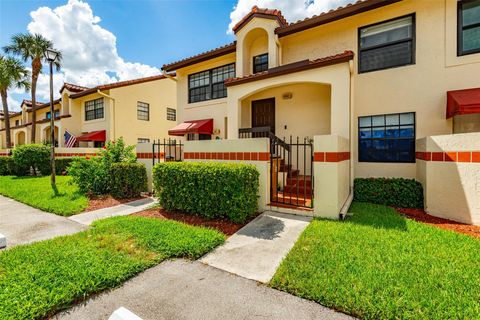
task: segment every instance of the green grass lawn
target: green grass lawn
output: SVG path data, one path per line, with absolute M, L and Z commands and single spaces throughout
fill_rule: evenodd
M 81 212 L 87 208 L 88 200 L 86 196 L 79 192 L 76 186 L 69 183 L 71 177 L 65 176 L 56 176 L 56 182 L 59 193 L 56 197 L 51 188 L 50 181 L 50 176 L 40 177 L 28 177 L 0 176 L 0 194 L 11 198 L 36 208 L 49 212 L 64 216 L 69 216 Z
M 393 209 L 385 206 L 362 203 L 354 203 L 350 210 L 355 215 L 342 222 L 315 220 L 309 225 L 291 251 L 282 263 L 271 282 L 271 286 L 365 319 L 480 319 L 480 243 L 478 239 L 433 227 L 404 218 Z
M 28 319 L 43 318 L 86 298 L 91 294 L 119 285 L 129 278 L 167 258 L 180 257 L 195 259 L 206 253 L 224 241 L 224 235 L 214 230 L 196 227 L 169 220 L 162 220 L 131 216 L 106 219 L 95 222 L 92 228 L 84 232 L 27 245 L 15 247 L 0 253 L 0 319 Z

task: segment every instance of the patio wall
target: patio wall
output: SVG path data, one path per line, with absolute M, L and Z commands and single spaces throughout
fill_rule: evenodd
M 270 196 L 269 190 L 270 186 L 270 163 L 269 142 L 269 138 L 257 138 L 253 139 L 221 140 L 199 141 L 189 141 L 185 142 L 184 153 L 185 161 L 190 161 L 201 162 L 206 161 L 247 163 L 255 165 L 260 173 L 259 184 L 259 199 L 258 206 L 260 210 L 267 210 Z
M 348 197 L 351 189 L 350 182 L 350 159 L 349 140 L 337 135 L 323 135 L 314 137 L 314 216 L 332 219 L 338 219 L 340 212 Z
M 425 203 L 425 211 L 432 215 L 469 224 L 480 225 L 480 133 L 468 133 L 451 135 L 431 136 L 417 140 L 416 147 L 416 152 L 417 163 L 416 167 L 417 179 L 423 184 Z

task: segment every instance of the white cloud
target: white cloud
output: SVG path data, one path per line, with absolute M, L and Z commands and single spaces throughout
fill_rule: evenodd
M 277 9 L 281 10 L 287 21 L 292 22 L 325 12 L 335 8 L 357 1 L 355 0 L 280 0 L 282 1 L 274 0 L 238 0 L 237 4 L 234 8 L 230 15 L 230 19 L 231 21 L 227 33 L 231 33 L 232 28 L 247 14 L 249 13 L 252 7 L 256 5 L 261 8 Z
M 20 111 L 20 109 L 21 101 L 19 101 L 15 98 L 10 95 L 8 95 L 7 98 L 8 109 L 14 111 Z M 2 110 L 3 112 L 3 107 Z
M 136 62 L 127 62 L 118 55 L 116 44 L 116 38 L 114 34 L 100 26 L 101 17 L 95 16 L 89 4 L 79 0 L 69 0 L 67 4 L 55 8 L 41 7 L 30 13 L 32 19 L 27 28 L 30 33 L 39 33 L 54 43 L 55 48 L 61 51 L 63 56 L 61 73 L 55 73 L 54 82 L 55 96 L 64 81 L 70 82 L 84 86 L 95 86 L 101 84 L 160 74 L 160 69 Z M 40 99 L 47 100 L 49 96 L 49 82 L 47 73 L 39 77 L 37 92 Z

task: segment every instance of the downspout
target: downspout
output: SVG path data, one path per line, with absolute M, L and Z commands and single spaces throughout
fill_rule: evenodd
M 111 140 L 115 140 L 116 138 L 115 134 L 116 132 L 116 128 L 115 109 L 115 98 L 111 97 L 111 96 L 104 93 L 97 89 L 97 93 L 102 96 L 112 100 L 113 103 L 112 108 L 112 113 L 113 125 L 111 129 Z
M 350 93 L 349 106 L 350 119 L 349 128 L 350 152 L 350 156 L 354 149 L 353 132 L 352 127 L 354 122 L 353 111 L 353 92 L 354 88 L 352 78 L 354 74 L 354 64 L 352 59 L 349 62 L 349 95 Z M 353 161 L 352 155 L 349 162 L 349 177 L 350 191 L 347 199 L 341 209 L 339 215 L 339 219 L 342 220 L 347 216 L 349 208 L 353 200 L 353 175 L 354 177 L 353 168 Z
M 177 79 L 168 73 L 164 70 L 162 71 L 162 75 L 171 80 L 176 82 L 179 80 Z

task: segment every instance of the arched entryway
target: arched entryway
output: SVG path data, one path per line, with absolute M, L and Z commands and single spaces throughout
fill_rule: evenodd
M 15 145 L 24 145 L 26 142 L 26 133 L 24 131 L 20 131 L 16 133 Z
M 51 144 L 51 133 L 50 126 L 47 126 L 43 129 L 42 134 L 42 142 L 46 143 Z M 58 126 L 55 126 L 54 128 L 55 146 L 58 147 L 59 145 L 59 137 L 58 132 L 59 134 L 59 130 Z

